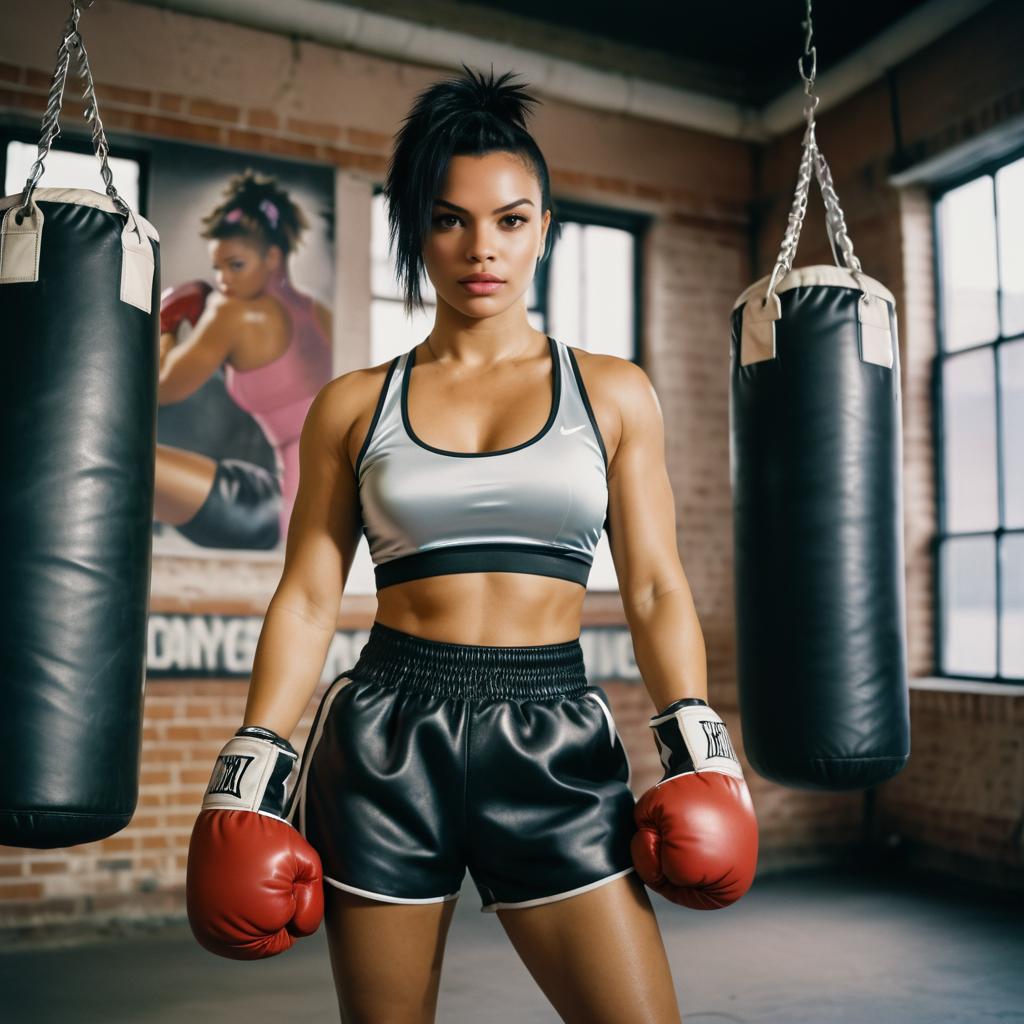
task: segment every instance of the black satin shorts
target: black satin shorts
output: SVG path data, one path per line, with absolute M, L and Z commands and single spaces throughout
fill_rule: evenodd
M 281 484 L 277 476 L 263 467 L 243 460 L 226 458 L 218 461 L 210 491 L 191 520 L 175 528 L 195 544 L 213 548 L 266 550 L 278 545 L 280 531 Z
M 629 844 L 636 830 L 629 763 L 603 689 L 587 684 L 580 641 L 521 647 L 453 644 L 418 637 L 375 622 L 355 666 L 332 681 L 319 706 L 306 747 L 289 818 L 320 855 L 327 884 L 370 898 L 404 905 L 457 899 L 467 867 L 478 889 L 483 911 L 540 905 L 587 891 L 633 871 Z

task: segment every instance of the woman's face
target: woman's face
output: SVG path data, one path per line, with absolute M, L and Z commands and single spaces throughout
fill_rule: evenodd
M 261 254 L 258 246 L 239 237 L 211 240 L 208 247 L 216 281 L 218 291 L 227 296 L 245 299 L 255 298 L 263 292 L 270 277 L 281 264 L 281 248 L 275 245 L 269 246 L 265 254 Z
M 426 270 L 440 300 L 471 318 L 497 316 L 524 297 L 535 274 L 538 257 L 542 254 L 551 213 L 541 210 L 540 185 L 532 169 L 513 153 L 494 152 L 483 155 L 457 155 L 452 158 L 439 196 L 434 199 L 430 229 L 422 250 Z M 493 275 L 501 283 L 475 284 L 464 280 L 472 274 Z

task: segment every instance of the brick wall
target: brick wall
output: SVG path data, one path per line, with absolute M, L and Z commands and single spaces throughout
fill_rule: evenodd
M 935 620 L 932 539 L 937 529 L 931 385 L 936 339 L 931 202 L 925 186 L 894 188 L 886 180 L 897 147 L 890 114 L 890 85 L 880 80 L 819 117 L 816 135 L 831 169 L 851 237 L 865 272 L 888 286 L 896 298 L 899 321 L 904 443 L 904 498 L 908 653 L 911 678 L 928 677 L 932 670 Z M 912 754 L 902 774 L 879 788 L 871 832 L 892 854 L 913 863 L 993 885 L 1024 888 L 1024 745 L 1021 741 L 1024 694 L 1019 687 L 988 688 L 994 692 L 945 692 L 921 680 L 911 689 Z M 899 164 L 932 157 L 1012 121 L 1024 111 L 1024 71 L 1016 44 L 1024 32 L 1024 7 L 1002 1 L 987 8 L 892 71 L 901 125 Z M 762 274 L 772 266 L 791 203 L 802 131 L 794 131 L 768 145 L 759 160 L 757 248 Z M 820 196 L 813 184 L 796 264 L 831 263 Z
M 534 121 L 535 134 L 550 163 L 555 194 L 641 210 L 655 216 L 645 244 L 642 354 L 665 413 L 667 465 L 675 494 L 680 554 L 695 597 L 707 647 L 710 694 L 743 757 L 737 708 L 728 447 L 728 317 L 737 294 L 770 269 L 785 224 L 799 157 L 799 130 L 762 149 L 684 129 L 546 101 Z M 414 93 L 446 71 L 318 46 L 186 15 L 110 1 L 83 17 L 104 123 L 112 134 L 153 136 L 329 164 L 366 181 L 381 180 L 392 136 Z M 148 681 L 140 801 L 133 823 L 108 840 L 66 850 L 30 851 L 0 848 L 0 936 L 14 937 L 22 928 L 104 927 L 104 922 L 180 917 L 188 836 L 216 753 L 240 722 L 246 694 L 243 681 Z M 934 527 L 928 382 L 933 334 L 927 197 L 915 190 L 899 193 L 885 183 L 892 143 L 886 87 L 879 81 L 822 116 L 819 139 L 831 165 L 853 239 L 867 272 L 887 283 L 899 300 L 904 384 L 909 637 L 914 674 L 929 672 L 932 622 L 929 538 Z M 1004 881 L 1020 863 L 1020 851 L 1007 855 L 1014 800 L 1020 801 L 1019 705 L 1001 697 L 947 701 L 917 690 L 913 696 L 914 756 L 907 770 L 881 791 L 875 830 L 937 855 L 952 851 L 968 857 L 957 870 Z M 954 123 L 960 139 L 970 111 L 1010 109 L 1023 80 L 1007 49 L 1021 18 L 1010 4 L 994 4 L 954 38 L 937 43 L 900 69 L 909 103 L 905 143 L 933 148 Z M 841 857 L 861 837 L 862 795 L 794 792 L 760 779 L 746 768 L 761 827 L 761 871 Z M 66 13 L 55 0 L 9 13 L 0 46 L 0 121 L 37 124 L 49 88 L 56 32 Z M 152 610 L 215 608 L 221 612 L 262 613 L 280 570 L 272 565 L 155 560 Z M 661 775 L 646 721 L 653 709 L 644 688 L 622 682 L 605 685 L 630 759 L 637 795 Z M 959 54 L 960 37 L 997 52 L 991 61 L 973 64 L 970 88 L 932 111 L 919 98 Z M 819 201 L 813 193 L 798 263 L 830 262 Z M 583 622 L 625 621 L 613 596 L 590 594 Z M 369 628 L 376 603 L 345 596 L 342 628 Z M 66 103 L 65 130 L 83 127 L 76 103 Z M 319 691 L 292 739 L 302 747 Z M 992 752 L 978 737 L 998 739 Z M 53 40 L 38 27 L 53 24 Z

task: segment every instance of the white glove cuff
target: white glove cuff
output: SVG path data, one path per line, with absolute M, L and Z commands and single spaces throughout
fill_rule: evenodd
M 743 780 L 742 769 L 734 750 L 725 725 L 720 716 L 708 706 L 701 704 L 680 707 L 674 711 L 654 717 L 650 721 L 659 755 L 666 772 L 662 782 L 678 775 L 704 771 L 717 771 Z
M 243 810 L 261 813 L 284 820 L 292 797 L 298 774 L 299 759 L 296 751 L 284 749 L 273 741 L 253 736 L 235 736 L 225 746 L 218 757 L 202 805 L 202 809 Z

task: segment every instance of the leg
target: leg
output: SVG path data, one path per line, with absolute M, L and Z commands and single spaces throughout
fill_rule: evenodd
M 342 1024 L 434 1024 L 444 949 L 456 900 L 421 904 L 395 904 L 371 899 L 325 884 L 325 923 Z
M 212 487 L 217 465 L 216 460 L 201 454 L 161 444 L 156 446 L 154 517 L 157 521 L 175 526 L 185 523 L 193 518 L 206 499 Z
M 679 1024 L 681 1018 L 665 948 L 645 886 L 634 872 L 592 890 L 554 902 L 518 909 L 498 909 L 498 917 L 521 959 L 563 1021 L 569 1024 Z

